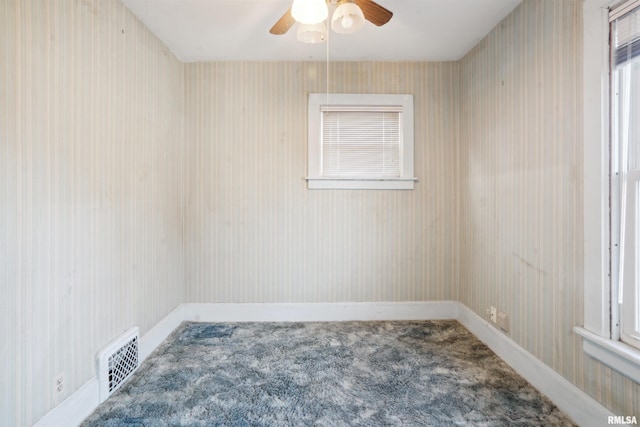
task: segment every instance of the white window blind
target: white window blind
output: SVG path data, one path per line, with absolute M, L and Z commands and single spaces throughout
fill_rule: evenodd
M 636 58 L 640 57 L 640 13 L 637 11 L 640 6 L 640 1 L 635 1 L 625 7 L 626 13 L 616 18 L 612 19 L 613 49 L 613 58 L 614 66 L 617 67 Z
M 413 96 L 409 94 L 310 94 L 308 113 L 308 174 L 306 178 L 309 189 L 351 189 L 412 190 L 417 179 L 414 175 L 414 161 Z
M 322 173 L 324 177 L 394 178 L 399 178 L 401 174 L 401 109 L 389 107 L 381 108 L 372 107 L 353 110 L 338 108 L 322 107 Z

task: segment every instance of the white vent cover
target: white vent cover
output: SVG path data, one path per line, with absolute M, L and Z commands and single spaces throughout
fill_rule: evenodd
M 105 346 L 98 354 L 96 358 L 97 368 L 97 375 L 99 383 L 99 402 L 101 403 L 105 400 L 123 384 L 133 373 L 137 369 L 139 362 L 139 327 L 133 327 Z

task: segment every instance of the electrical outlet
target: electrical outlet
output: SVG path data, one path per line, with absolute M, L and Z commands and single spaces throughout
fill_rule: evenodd
M 496 307 L 492 306 L 490 308 L 490 321 L 494 323 L 497 323 L 497 311 Z
M 64 389 L 64 372 L 61 372 L 53 378 L 53 393 L 54 397 L 57 397 L 63 393 Z

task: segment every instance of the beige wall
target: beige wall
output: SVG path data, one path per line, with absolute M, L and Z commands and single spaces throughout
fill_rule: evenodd
M 185 299 L 182 243 L 183 66 L 119 1 L 54 1 L 0 0 L 0 426 L 30 426 L 54 405 L 52 377 L 65 371 L 65 397 L 93 376 L 96 351 L 131 325 L 139 325 L 143 334 Z
M 444 300 L 457 298 L 457 178 L 456 174 L 458 113 L 458 68 L 456 63 L 331 63 L 328 86 L 332 92 L 414 93 L 415 117 L 415 173 L 419 180 L 414 191 L 336 190 L 307 190 L 305 178 L 307 170 L 307 94 L 326 91 L 326 63 L 219 63 L 187 65 L 187 166 L 188 174 L 186 238 L 187 258 L 187 299 L 191 302 L 310 302 Z
M 583 323 L 583 200 L 582 43 L 582 1 L 576 0 L 526 1 L 499 25 L 460 62 L 460 112 L 460 192 L 461 198 L 460 301 L 483 317 L 490 304 L 510 314 L 511 326 L 509 336 L 528 351 L 601 402 L 616 414 L 640 415 L 640 386 L 584 355 L 580 338 L 571 329 Z
M 414 93 L 416 109 L 416 191 L 306 190 L 306 94 L 327 91 L 326 63 L 241 63 L 181 64 L 116 0 L 58 1 L 0 0 L 0 72 L 0 414 L 0 425 L 30 425 L 55 404 L 50 380 L 64 370 L 67 396 L 94 375 L 93 358 L 99 347 L 135 323 L 145 332 L 180 302 L 290 302 L 459 300 L 482 316 L 491 304 L 511 315 L 510 338 L 618 414 L 640 414 L 640 386 L 585 356 L 571 328 L 582 323 L 583 242 L 582 130 L 582 2 L 578 0 L 526 0 L 459 63 L 330 63 L 330 92 Z

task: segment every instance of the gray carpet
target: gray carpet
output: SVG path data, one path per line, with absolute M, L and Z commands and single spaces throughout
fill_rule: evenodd
M 83 426 L 338 426 L 570 426 L 575 424 L 456 321 L 386 321 L 379 322 L 283 323 L 236 323 L 232 324 L 184 323 L 151 355 L 127 383 L 85 420 Z

